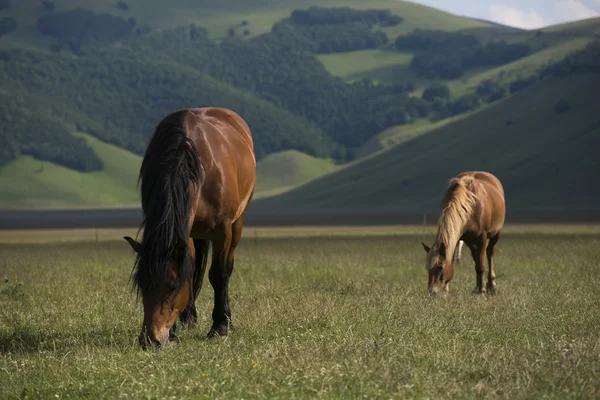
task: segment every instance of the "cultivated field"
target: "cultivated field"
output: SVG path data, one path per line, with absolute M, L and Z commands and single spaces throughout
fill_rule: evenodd
M 422 240 L 429 244 L 434 238 L 432 228 L 274 228 L 248 229 L 238 251 L 230 291 L 235 331 L 229 338 L 206 340 L 213 294 L 207 279 L 198 304 L 200 315 L 198 328 L 179 332 L 181 344 L 163 351 L 141 352 L 136 342 L 141 322 L 141 307 L 126 285 L 133 259 L 129 246 L 119 237 L 134 230 L 104 230 L 96 238 L 91 231 L 79 231 L 82 242 L 72 230 L 65 243 L 48 243 L 49 232 L 39 232 L 37 238 L 45 243 L 32 243 L 33 236 L 15 232 L 0 233 L 0 398 L 373 398 L 597 398 L 600 394 L 600 273 L 600 226 L 512 226 L 499 242 L 496 267 L 499 291 L 495 297 L 472 296 L 474 269 L 466 254 L 456 272 L 448 299 L 427 297 Z M 65 233 L 53 233 L 55 241 Z

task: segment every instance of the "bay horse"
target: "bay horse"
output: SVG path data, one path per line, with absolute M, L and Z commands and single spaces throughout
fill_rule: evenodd
M 448 294 L 448 284 L 454 276 L 453 256 L 458 242 L 463 241 L 471 251 L 472 257 L 475 263 L 476 279 L 476 286 L 473 293 L 495 293 L 496 285 L 493 260 L 494 248 L 498 241 L 505 221 L 505 198 L 503 186 L 497 177 L 485 171 L 467 171 L 459 174 L 452 178 L 443 196 L 436 239 L 431 248 L 421 243 L 427 254 L 426 259 L 426 268 L 428 272 L 428 293 L 433 294 L 439 293 Z M 486 286 L 484 286 L 484 276 L 486 255 L 489 267 Z
M 177 341 L 175 334 L 177 316 L 183 325 L 194 326 L 197 320 L 195 301 L 201 289 L 207 262 L 209 244 L 212 244 L 212 261 L 209 273 L 209 280 L 214 291 L 214 305 L 212 313 L 212 325 L 207 337 L 227 335 L 232 328 L 228 293 L 230 277 L 234 267 L 234 252 L 241 239 L 244 217 L 252 199 L 256 183 L 256 162 L 250 128 L 238 114 L 225 108 L 183 108 L 165 116 L 157 125 L 144 155 L 139 174 L 143 220 L 140 229 L 144 231 L 141 244 L 128 236 L 124 237 L 137 254 L 132 273 L 132 281 L 143 301 L 144 314 L 139 343 L 144 349 L 149 344 L 162 347 Z

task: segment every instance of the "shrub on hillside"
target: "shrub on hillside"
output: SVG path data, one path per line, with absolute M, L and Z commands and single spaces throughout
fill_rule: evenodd
M 364 23 L 348 23 L 348 24 L 308 26 L 302 30 L 308 39 L 317 43 L 317 53 L 321 54 L 353 51 L 379 47 L 388 43 L 388 37 L 384 32 L 378 31 L 374 32 Z
M 481 100 L 477 94 L 469 94 L 461 97 L 456 100 L 449 105 L 450 115 L 457 115 L 465 113 L 471 111 L 476 110 L 481 104 Z
M 478 85 L 476 91 L 479 96 L 485 101 L 489 103 L 499 100 L 507 96 L 507 92 L 506 88 L 491 80 L 485 80 Z
M 434 83 L 425 89 L 422 95 L 423 99 L 430 102 L 434 102 L 437 99 L 446 100 L 450 99 L 451 94 L 449 88 L 446 84 L 440 83 Z

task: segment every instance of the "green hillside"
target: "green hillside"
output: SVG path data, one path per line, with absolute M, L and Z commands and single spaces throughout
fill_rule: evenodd
M 448 82 L 457 96 L 468 92 L 484 80 L 494 78 L 502 73 L 503 79 L 508 81 L 516 77 L 530 74 L 549 63 L 559 61 L 569 54 L 583 48 L 598 37 L 600 30 L 600 17 L 547 28 L 541 31 L 526 31 L 502 27 L 468 28 L 460 29 L 462 33 L 474 35 L 484 41 L 503 40 L 509 43 L 525 43 L 534 50 L 533 54 L 511 63 L 495 67 L 480 68 L 467 74 L 459 79 L 442 80 Z M 319 55 L 320 60 L 331 74 L 349 80 L 369 79 L 390 83 L 413 83 L 418 89 L 426 86 L 432 80 L 421 78 L 412 71 L 409 66 L 414 57 L 414 53 L 399 51 L 389 46 L 384 49 L 372 49 L 341 53 Z
M 249 29 L 251 37 L 269 31 L 274 23 L 289 16 L 292 10 L 307 8 L 313 5 L 324 7 L 332 7 L 347 6 L 358 9 L 390 9 L 394 13 L 402 15 L 409 22 L 396 27 L 383 29 L 392 36 L 412 30 L 416 27 L 449 30 L 455 30 L 490 26 L 488 24 L 405 1 L 387 0 L 364 1 L 360 0 L 226 0 L 217 2 L 206 0 L 193 1 L 189 0 L 172 0 L 167 4 L 161 0 L 122 0 L 128 6 L 127 10 L 119 9 L 115 0 L 61 0 L 54 2 L 54 11 L 62 11 L 77 8 L 82 8 L 126 18 L 135 18 L 139 26 L 148 26 L 155 30 L 171 29 L 178 26 L 193 23 L 206 27 L 214 38 L 227 37 L 229 28 L 233 28 L 240 33 L 245 29 Z M 0 48 L 32 48 L 49 49 L 53 41 L 37 32 L 35 24 L 39 16 L 48 14 L 40 2 L 22 1 L 12 1 L 10 9 L 3 11 L 2 16 L 13 17 L 18 21 L 18 28 L 9 35 L 0 36 Z M 241 26 L 242 21 L 247 21 L 247 25 Z
M 0 169 L 0 209 L 26 208 L 30 209 L 98 207 L 139 206 L 139 197 L 137 187 L 137 179 L 141 162 L 140 157 L 116 146 L 104 143 L 88 135 L 79 133 L 77 135 L 85 138 L 88 144 L 105 165 L 102 171 L 84 173 L 48 162 L 37 160 L 29 156 L 21 156 Z
M 314 179 L 331 172 L 339 168 L 331 160 L 319 159 L 294 150 L 289 150 L 269 155 L 257 163 L 257 184 L 255 198 L 265 197 L 265 196 L 277 194 L 303 184 Z
M 597 94 L 600 89 L 600 75 L 583 74 L 561 78 L 549 78 L 467 118 L 448 124 L 328 176 L 281 195 L 257 201 L 254 205 L 255 210 L 359 209 L 436 210 L 448 180 L 457 173 L 466 170 L 483 169 L 496 174 L 505 184 L 508 208 L 596 208 L 600 201 L 600 188 L 595 183 L 600 175 L 600 164 L 595 150 L 600 144 L 600 117 L 598 113 Z M 571 106 L 567 111 L 558 113 L 555 109 L 558 99 L 562 99 Z
M 102 171 L 84 173 L 49 162 L 37 160 L 30 156 L 22 156 L 0 169 L 0 209 L 61 209 L 105 207 L 139 206 L 139 197 L 137 183 L 141 157 L 113 145 L 105 143 L 87 134 L 76 133 L 76 136 L 83 138 L 102 162 L 104 166 Z M 285 151 L 269 155 L 257 163 L 257 179 L 256 198 L 285 191 L 314 179 L 338 168 L 332 161 L 315 158 L 297 151 Z

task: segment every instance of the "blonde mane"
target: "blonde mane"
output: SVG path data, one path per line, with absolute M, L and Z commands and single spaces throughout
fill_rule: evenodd
M 448 188 L 444 196 L 442 204 L 443 208 L 438 223 L 438 230 L 435 243 L 439 246 L 440 242 L 444 244 L 446 251 L 446 259 L 451 259 L 458 241 L 466 224 L 471 216 L 477 200 L 474 190 L 474 182 L 475 178 L 471 175 L 465 175 L 460 177 L 456 177 L 450 180 Z

